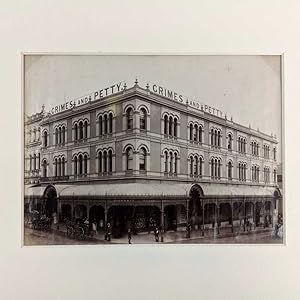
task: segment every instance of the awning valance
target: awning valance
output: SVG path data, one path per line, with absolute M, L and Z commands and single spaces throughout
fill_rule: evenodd
M 57 197 L 70 197 L 74 196 L 78 197 L 82 196 L 101 197 L 113 197 L 126 196 L 143 197 L 147 196 L 160 197 L 181 197 L 186 198 L 189 194 L 194 184 L 176 183 L 116 183 L 109 184 L 89 183 L 91 184 L 63 185 L 53 185 L 57 192 Z M 273 196 L 276 189 L 276 187 L 270 187 L 235 184 L 209 183 L 197 183 L 203 191 L 204 196 L 228 197 L 232 196 L 249 197 L 268 197 Z M 42 197 L 47 186 L 32 186 L 25 188 L 25 196 Z

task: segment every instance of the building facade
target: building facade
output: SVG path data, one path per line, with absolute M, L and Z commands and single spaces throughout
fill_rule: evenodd
M 237 124 L 225 116 L 220 117 L 210 112 L 196 107 L 176 94 L 156 86 L 141 88 L 136 80 L 134 87 L 128 88 L 124 86 L 122 90 L 78 106 L 62 110 L 52 114 L 43 111 L 27 118 L 25 125 L 25 211 L 37 210 L 45 212 L 50 215 L 56 214 L 61 219 L 87 218 L 96 220 L 99 228 L 104 228 L 109 220 L 116 232 L 120 234 L 130 227 L 138 231 L 148 230 L 152 219 L 164 230 L 175 230 L 190 223 L 193 230 L 202 230 L 204 235 L 206 228 L 228 226 L 233 227 L 245 223 L 247 218 L 258 226 L 271 226 L 276 219 L 281 194 L 277 186 L 277 154 L 278 144 L 275 137 L 263 133 Z

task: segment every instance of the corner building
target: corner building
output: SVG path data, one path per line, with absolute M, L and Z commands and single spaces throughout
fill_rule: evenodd
M 186 102 L 175 101 L 150 90 L 148 84 L 146 88 L 140 87 L 136 81 L 134 86 L 103 98 L 52 115 L 43 111 L 27 118 L 25 125 L 25 212 L 35 209 L 51 215 L 56 214 L 60 220 L 66 219 L 87 218 L 97 221 L 99 229 L 105 228 L 107 221 L 111 222 L 116 236 L 121 235 L 130 227 L 137 231 L 148 231 L 151 218 L 166 231 L 184 227 L 189 222 L 193 230 L 201 230 L 204 235 L 207 228 L 235 227 L 245 223 L 247 219 L 259 226 L 272 226 L 277 217 L 278 206 L 282 198 L 276 182 L 277 174 L 277 141 L 274 137 L 235 123 L 231 120 L 219 117 L 191 106 Z

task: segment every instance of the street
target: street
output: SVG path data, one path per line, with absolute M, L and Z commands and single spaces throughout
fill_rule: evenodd
M 219 235 L 214 235 L 212 231 L 210 235 L 201 236 L 200 232 L 191 232 L 191 239 L 185 239 L 185 231 L 169 232 L 165 233 L 163 238 L 165 244 L 282 244 L 283 240 L 279 238 L 275 238 L 271 236 L 272 230 L 265 230 L 261 232 L 254 232 L 236 235 L 229 234 L 228 232 L 224 232 Z M 112 238 L 111 242 L 105 241 L 103 234 L 99 234 L 94 238 L 90 238 L 82 240 L 78 240 L 67 237 L 65 232 L 61 231 L 56 231 L 48 232 L 39 230 L 35 230 L 25 226 L 24 246 L 39 245 L 83 245 L 106 244 L 128 244 L 127 235 L 117 239 Z M 132 244 L 162 244 L 161 239 L 156 243 L 154 237 L 153 233 L 141 233 L 137 235 L 133 235 L 131 242 Z

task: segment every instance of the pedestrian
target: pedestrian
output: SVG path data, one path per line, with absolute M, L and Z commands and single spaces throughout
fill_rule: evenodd
M 187 223 L 186 228 L 186 238 L 190 239 L 188 238 L 190 238 L 190 233 L 191 227 L 189 223 Z
M 131 244 L 131 241 L 132 235 L 130 227 L 128 230 L 128 243 Z
M 111 225 L 108 221 L 107 226 L 107 241 L 111 241 Z
M 93 235 L 97 235 L 97 226 L 95 218 L 92 223 L 92 233 Z
M 156 242 L 159 242 L 159 231 L 158 227 L 155 227 L 154 231 L 155 239 Z

